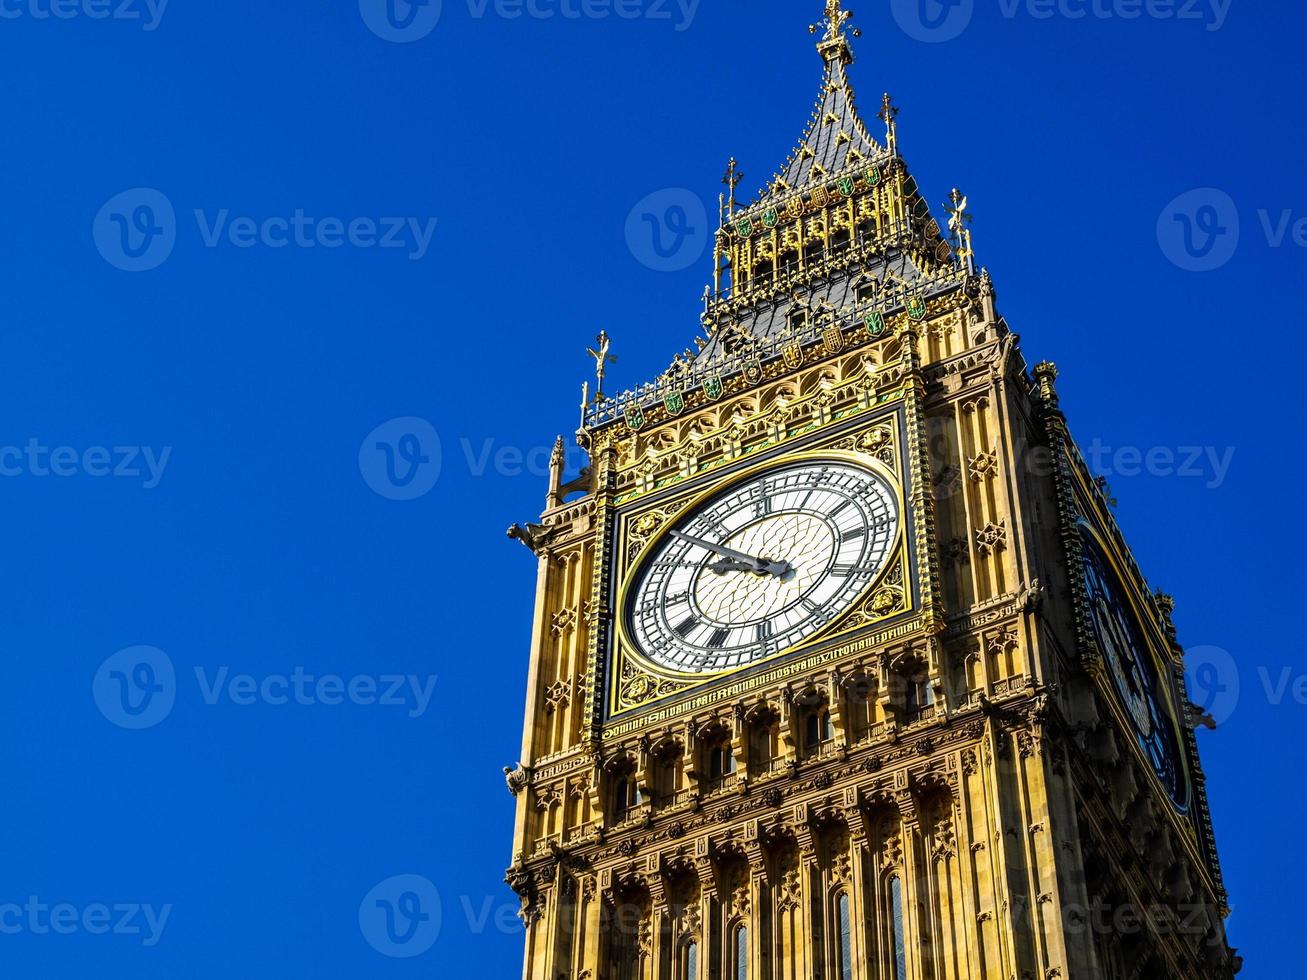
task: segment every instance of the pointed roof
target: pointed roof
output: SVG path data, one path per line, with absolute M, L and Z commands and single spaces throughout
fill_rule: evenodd
M 855 38 L 861 33 L 846 26 L 852 13 L 841 8 L 839 0 L 827 0 L 825 35 L 817 46 L 825 61 L 822 89 L 805 132 L 782 168 L 763 195 L 763 201 L 812 183 L 817 183 L 850 166 L 855 166 L 885 154 L 885 149 L 868 131 L 856 109 L 855 94 L 849 81 L 846 69 L 855 60 L 847 38 L 850 32 Z M 814 33 L 823 28 L 819 24 L 809 29 Z

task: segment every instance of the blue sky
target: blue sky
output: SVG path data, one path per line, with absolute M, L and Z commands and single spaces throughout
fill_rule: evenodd
M 522 945 L 502 873 L 510 858 L 512 807 L 500 769 L 517 761 L 535 564 L 503 529 L 540 511 L 545 455 L 556 434 L 574 430 L 587 347 L 602 326 L 614 337 L 613 387 L 648 380 L 693 339 L 709 258 L 702 253 L 726 158 L 737 156 L 751 191 L 784 161 L 816 97 L 821 65 L 806 30 L 821 3 L 448 0 L 436 6 L 120 0 L 0 0 L 0 74 L 6 93 L 2 144 L 0 491 L 4 509 L 5 683 L 0 690 L 0 735 L 10 747 L 0 774 L 0 905 L 16 906 L 0 939 L 0 972 L 12 977 L 515 976 Z M 1120 519 L 1151 581 L 1177 595 L 1180 637 L 1196 649 L 1221 729 L 1199 734 L 1234 912 L 1230 929 L 1254 979 L 1296 970 L 1284 884 L 1307 871 L 1297 847 L 1307 670 L 1299 640 L 1281 635 L 1304 587 L 1297 518 L 1302 410 L 1292 369 L 1302 355 L 1304 127 L 1293 96 L 1303 90 L 1301 6 L 1233 0 L 964 0 L 957 6 L 854 3 L 863 34 L 852 74 L 868 118 L 886 87 L 900 105 L 901 150 L 936 206 L 956 184 L 971 196 L 976 247 L 1030 359 L 1055 358 L 1073 431 L 1111 480 Z M 383 921 L 408 895 L 435 911 L 408 945 Z M 667 220 L 658 249 L 640 216 L 652 210 Z M 123 705 L 126 685 L 165 693 Z

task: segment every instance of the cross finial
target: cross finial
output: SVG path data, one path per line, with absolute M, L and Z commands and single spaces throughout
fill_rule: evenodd
M 959 189 L 955 188 L 951 192 L 950 203 L 944 208 L 950 216 L 948 225 L 953 243 L 958 254 L 970 270 L 973 268 L 973 256 L 970 226 L 973 217 L 968 210 L 968 199 Z
M 605 330 L 601 331 L 596 340 L 597 348 L 588 348 L 588 354 L 596 361 L 596 372 L 597 378 L 595 394 L 595 404 L 604 400 L 603 385 L 607 364 L 616 363 L 617 358 L 609 354 L 611 341 Z
M 840 0 L 827 0 L 825 8 L 825 24 L 810 25 L 810 33 L 815 34 L 824 27 L 825 32 L 823 40 L 830 41 L 843 37 L 845 24 L 853 17 L 852 11 L 842 9 Z M 852 33 L 854 37 L 860 37 L 860 31 L 853 28 Z
M 897 146 L 897 120 L 900 110 L 893 102 L 889 92 L 883 94 L 882 108 L 878 116 L 886 125 L 886 138 L 887 148 L 892 152 L 896 152 Z
M 734 213 L 736 205 L 736 189 L 745 176 L 739 171 L 736 159 L 732 157 L 728 162 L 727 169 L 722 182 L 728 186 L 730 192 L 728 203 L 728 216 Z

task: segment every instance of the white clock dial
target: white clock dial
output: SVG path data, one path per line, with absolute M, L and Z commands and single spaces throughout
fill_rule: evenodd
M 784 465 L 731 487 L 674 524 L 636 572 L 625 610 L 628 629 L 643 654 L 659 665 L 679 672 L 712 673 L 747 665 L 798 644 L 828 625 L 868 588 L 884 568 L 900 529 L 899 499 L 887 481 L 873 470 L 846 461 L 820 460 Z

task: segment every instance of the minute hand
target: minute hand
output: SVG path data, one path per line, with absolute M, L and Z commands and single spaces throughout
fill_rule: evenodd
M 670 535 L 677 539 L 703 548 L 722 557 L 734 560 L 748 565 L 754 572 L 782 577 L 790 571 L 790 565 L 786 562 L 776 562 L 766 561 L 739 551 L 677 531 L 671 531 Z

